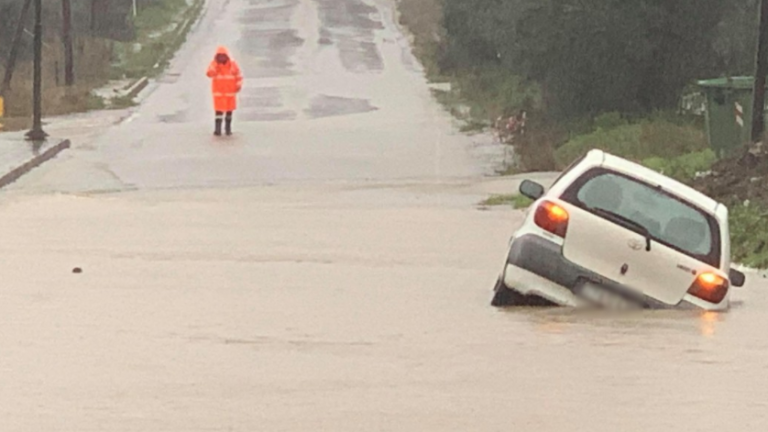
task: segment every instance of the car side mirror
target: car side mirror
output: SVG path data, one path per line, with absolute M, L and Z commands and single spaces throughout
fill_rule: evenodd
M 544 187 L 540 184 L 529 180 L 524 180 L 520 185 L 519 190 L 522 195 L 533 200 L 537 200 L 543 196 L 545 191 Z
M 739 271 L 734 269 L 730 269 L 729 274 L 729 279 L 732 286 L 738 287 L 742 287 L 745 283 L 746 278 L 745 274 Z

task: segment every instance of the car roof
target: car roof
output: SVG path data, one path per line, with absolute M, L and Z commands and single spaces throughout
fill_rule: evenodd
M 585 161 L 591 165 L 597 165 L 623 173 L 647 182 L 655 186 L 659 186 L 664 190 L 685 199 L 695 205 L 710 212 L 715 213 L 720 203 L 698 191 L 682 183 L 639 164 L 611 154 L 601 150 L 591 150 L 585 158 Z

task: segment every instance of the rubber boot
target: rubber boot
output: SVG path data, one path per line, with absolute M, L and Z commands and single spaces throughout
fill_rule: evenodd
M 221 132 L 222 120 L 220 119 L 216 119 L 215 122 L 215 128 L 214 135 L 217 136 L 221 136 L 222 133 Z
M 225 132 L 227 136 L 233 135 L 232 134 L 232 127 L 231 129 L 232 123 L 232 118 L 231 116 L 227 116 L 225 120 Z

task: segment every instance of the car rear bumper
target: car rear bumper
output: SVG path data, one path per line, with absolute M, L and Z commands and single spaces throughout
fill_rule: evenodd
M 514 239 L 508 254 L 504 280 L 506 286 L 526 295 L 539 295 L 561 305 L 570 306 L 585 304 L 583 300 L 574 293 L 574 289 L 583 281 L 591 281 L 645 308 L 661 309 L 694 307 L 684 300 L 676 305 L 668 305 L 581 267 L 566 259 L 563 255 L 561 246 L 537 235 L 528 234 Z
M 525 269 L 508 263 L 505 270 L 504 283 L 506 286 L 527 296 L 541 297 L 560 306 L 567 306 L 574 307 L 585 306 L 587 303 L 578 297 L 569 289 Z

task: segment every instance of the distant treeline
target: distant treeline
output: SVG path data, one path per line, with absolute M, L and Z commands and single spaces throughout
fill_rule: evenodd
M 539 86 L 546 111 L 559 118 L 592 116 L 602 112 L 641 113 L 674 107 L 683 89 L 696 79 L 727 75 L 752 74 L 757 28 L 757 0 L 442 0 L 443 24 L 440 34 L 436 33 L 433 41 L 437 67 L 442 74 L 459 73 L 486 67 L 503 68 Z
M 73 25 L 72 29 L 75 36 L 84 36 L 111 39 L 123 41 L 130 40 L 134 37 L 134 31 L 132 19 L 132 10 L 133 4 L 131 0 L 70 0 L 71 4 Z M 25 0 L 0 0 L 0 62 L 5 59 L 10 48 L 11 42 L 20 17 L 20 13 Z M 62 6 L 60 0 L 43 0 L 44 27 L 46 39 L 53 40 L 60 37 L 62 28 Z M 28 58 L 31 52 L 32 37 L 28 34 L 22 40 L 22 56 Z M 33 28 L 34 6 L 28 13 L 25 27 L 31 32 Z M 145 6 L 151 3 L 157 3 L 164 0 L 137 0 L 139 7 Z

